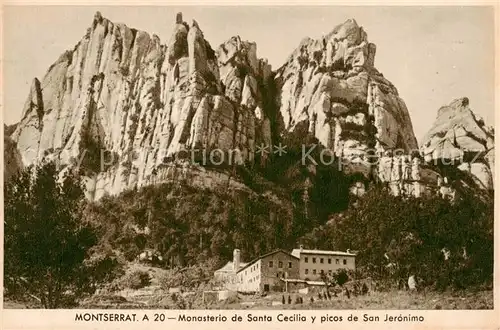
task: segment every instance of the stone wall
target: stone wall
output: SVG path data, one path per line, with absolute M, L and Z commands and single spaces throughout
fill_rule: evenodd
M 284 282 L 280 278 L 285 278 L 285 272 L 287 273 L 286 277 L 291 278 L 298 278 L 299 274 L 299 260 L 296 258 L 286 253 L 282 252 L 278 252 L 262 259 L 260 290 L 264 292 L 264 286 L 269 285 L 270 290 L 280 291 L 284 289 Z M 283 264 L 284 267 L 280 268 L 279 265 L 280 260 Z M 271 260 L 273 263 L 273 267 L 270 267 L 269 263 Z M 289 268 L 289 263 L 292 263 L 292 268 Z

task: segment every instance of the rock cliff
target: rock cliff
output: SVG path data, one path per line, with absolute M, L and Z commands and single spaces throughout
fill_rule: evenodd
M 465 97 L 454 100 L 448 105 L 442 107 L 438 110 L 437 117 L 433 125 L 424 138 L 421 149 L 423 155 L 426 161 L 446 165 L 455 165 L 460 169 L 469 173 L 475 178 L 478 184 L 485 189 L 493 189 L 494 185 L 494 129 L 484 124 L 484 120 L 472 111 L 469 106 L 469 99 Z
M 408 111 L 396 88 L 375 68 L 375 45 L 369 42 L 365 31 L 353 20 L 348 20 L 320 39 L 304 39 L 282 67 L 273 72 L 266 60 L 257 57 L 257 45 L 235 36 L 215 48 L 210 45 L 197 22 L 186 23 L 179 12 L 171 36 L 164 45 L 157 36 L 110 21 L 97 12 L 85 36 L 53 64 L 42 79 L 34 79 L 18 125 L 11 136 L 13 149 L 19 150 L 19 155 L 9 152 L 9 159 L 21 159 L 25 166 L 47 158 L 56 160 L 61 165 L 61 174 L 78 167 L 86 182 L 89 199 L 98 199 L 105 194 L 116 194 L 126 189 L 175 180 L 186 180 L 197 186 L 210 187 L 219 184 L 228 184 L 241 190 L 250 189 L 226 171 L 211 171 L 209 167 L 193 165 L 193 161 L 203 165 L 232 163 L 265 166 L 269 156 L 255 154 L 259 145 L 272 146 L 289 136 L 296 137 L 295 141 L 308 141 L 311 137 L 342 159 L 349 159 L 348 165 L 361 162 L 361 166 L 347 166 L 351 171 L 375 174 L 381 182 L 390 183 L 397 194 L 402 191 L 415 195 L 420 194 L 420 159 L 413 154 L 418 148 Z M 429 133 L 428 141 L 422 149 L 426 155 L 433 155 L 436 150 L 452 150 L 448 146 L 458 145 L 470 151 L 481 150 L 484 159 L 492 162 L 492 135 L 462 101 L 439 111 L 437 123 Z M 478 161 L 469 166 L 489 188 L 492 174 L 481 176 L 486 170 Z M 366 157 L 376 155 L 379 163 L 368 163 Z M 397 150 L 406 156 L 393 158 L 392 153 Z M 454 112 L 451 122 L 444 118 Z
M 397 89 L 374 68 L 376 46 L 368 41 L 367 34 L 355 21 L 351 19 L 338 26 L 329 34 L 319 39 L 305 38 L 288 59 L 284 66 L 278 70 L 276 77 L 280 92 L 279 98 L 280 110 L 284 128 L 302 134 L 306 133 L 318 139 L 320 143 L 334 152 L 338 157 L 359 158 L 369 150 L 383 151 L 397 149 L 407 151 L 417 149 L 417 145 L 408 111 L 404 102 L 398 95 Z
M 169 164 L 185 150 L 218 148 L 222 150 L 237 150 L 235 156 L 241 162 L 253 160 L 255 143 L 260 141 L 270 144 L 270 122 L 262 106 L 261 87 L 271 73 L 270 65 L 256 57 L 256 45 L 234 37 L 214 51 L 195 20 L 188 25 L 179 13 L 172 34 L 166 45 L 162 45 L 158 37 L 120 24 L 115 24 L 97 13 L 85 36 L 73 49 L 64 53 L 50 68 L 42 80 L 34 79 L 19 125 L 12 137 L 17 144 L 26 165 L 47 157 L 55 159 L 66 169 L 80 165 L 86 178 L 90 198 L 99 198 L 105 193 L 114 194 L 128 188 L 150 184 L 170 170 Z
M 12 140 L 10 136 L 17 125 L 9 126 L 4 125 L 4 181 L 9 181 L 23 166 L 21 155 L 16 147 L 16 143 Z

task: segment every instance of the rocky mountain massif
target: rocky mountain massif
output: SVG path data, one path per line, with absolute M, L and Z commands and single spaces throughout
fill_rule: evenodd
M 257 45 L 235 36 L 213 49 L 195 20 L 187 24 L 179 12 L 172 34 L 166 44 L 162 44 L 157 36 L 112 22 L 96 13 L 90 28 L 73 49 L 66 52 L 50 67 L 42 80 L 34 79 L 20 122 L 8 139 L 8 146 L 5 150 L 6 159 L 21 159 L 24 166 L 46 159 L 56 159 L 62 166 L 62 173 L 78 165 L 85 176 L 89 199 L 98 199 L 105 194 L 116 194 L 128 189 L 167 181 L 182 177 L 194 185 L 209 187 L 222 183 L 241 189 L 250 189 L 229 172 L 191 164 L 189 160 L 192 150 L 221 150 L 228 153 L 220 155 L 226 163 L 230 154 L 240 164 L 265 166 L 272 155 L 256 155 L 257 146 L 273 146 L 284 139 L 300 141 L 316 140 L 340 159 L 348 159 L 346 171 L 363 173 L 367 177 L 374 177 L 383 182 L 393 182 L 395 193 L 399 193 L 405 183 L 410 194 L 419 194 L 421 160 L 408 111 L 396 88 L 374 67 L 376 46 L 368 41 L 367 33 L 351 18 L 320 39 L 304 39 L 282 67 L 273 72 L 267 61 L 257 57 Z M 473 174 L 487 190 L 492 188 L 493 152 L 493 130 L 488 128 L 470 110 L 465 98 L 439 110 L 435 125 L 429 132 L 421 151 L 428 161 L 449 151 L 464 150 L 467 157 L 479 150 L 481 157 L 467 160 L 460 168 Z M 376 166 L 366 159 L 372 154 L 382 158 Z M 393 156 L 394 150 L 400 150 L 405 157 Z

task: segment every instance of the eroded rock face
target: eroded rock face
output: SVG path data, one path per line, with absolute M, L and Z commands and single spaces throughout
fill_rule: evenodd
M 276 77 L 280 90 L 279 100 L 284 129 L 292 132 L 303 126 L 307 126 L 309 135 L 318 139 L 322 145 L 334 151 L 338 157 L 361 158 L 369 149 L 381 152 L 386 150 L 401 149 L 405 151 L 418 149 L 408 111 L 403 101 L 398 95 L 396 88 L 375 69 L 374 62 L 376 46 L 368 41 L 366 32 L 352 19 L 336 27 L 332 32 L 320 39 L 315 40 L 308 38 L 304 39 L 299 46 L 291 55 L 283 67 L 278 70 Z
M 198 186 L 230 185 L 239 189 L 249 188 L 225 174 L 192 164 L 220 161 L 221 156 L 210 158 L 210 151 L 223 150 L 223 161 L 250 165 L 257 160 L 255 152 L 258 146 L 272 146 L 279 135 L 296 134 L 301 142 L 312 136 L 339 157 L 361 162 L 361 166 L 353 166 L 349 172 L 361 172 L 367 176 L 376 173 L 380 181 L 390 184 L 396 193 L 420 195 L 421 160 L 413 157 L 384 157 L 386 151 L 398 149 L 408 153 L 417 146 L 408 112 L 395 87 L 374 68 L 375 45 L 368 42 L 367 35 L 354 20 L 348 20 L 320 40 L 305 39 L 278 71 L 274 73 L 266 60 L 257 58 L 257 44 L 232 37 L 214 50 L 208 42 L 197 22 L 186 23 L 179 12 L 171 35 L 166 44 L 162 44 L 157 36 L 111 22 L 97 13 L 85 36 L 73 49 L 64 53 L 50 68 L 41 80 L 35 78 L 22 113 L 22 119 L 12 135 L 12 150 L 19 150 L 19 154 L 10 153 L 6 159 L 21 159 L 25 166 L 51 157 L 60 163 L 62 174 L 71 169 L 79 168 L 87 185 L 89 199 L 98 199 L 106 194 L 117 194 L 126 189 L 169 181 L 184 180 Z M 467 168 L 483 182 L 491 181 L 493 149 L 482 149 L 481 138 L 486 140 L 486 147 L 493 144 L 492 133 L 481 126 L 471 129 L 466 115 L 455 116 L 452 130 L 460 143 L 470 150 L 483 150 L 486 168 L 476 161 Z M 436 146 L 450 144 L 450 133 L 443 138 L 432 130 L 424 152 L 433 154 L 435 150 L 453 150 Z M 367 163 L 366 154 L 370 149 L 381 157 L 377 166 Z M 366 187 L 357 184 L 352 190 L 360 196 Z M 444 122 L 437 125 L 434 131 L 449 130 Z M 467 139 L 470 131 L 481 139 Z M 258 158 L 263 166 L 267 160 L 265 154 Z M 465 119 L 464 129 L 458 124 Z
M 453 101 L 448 105 L 441 107 L 438 111 L 437 117 L 432 127 L 424 138 L 421 150 L 427 162 L 439 162 L 456 166 L 460 169 L 469 173 L 476 179 L 478 184 L 485 189 L 493 189 L 494 185 L 494 129 L 484 124 L 484 120 L 477 115 L 473 113 L 469 106 L 469 98 L 461 98 Z
M 15 174 L 23 168 L 23 164 L 22 159 L 15 142 L 11 138 L 10 136 L 12 128 L 4 125 L 4 181 L 6 182 L 10 180 Z
M 50 68 L 42 80 L 35 79 L 18 127 L 12 136 L 26 165 L 35 163 L 46 157 L 56 158 L 63 168 L 81 165 L 89 191 L 89 198 L 97 199 L 106 193 L 115 194 L 127 189 L 156 182 L 162 167 L 178 157 L 183 151 L 197 148 L 230 150 L 237 149 L 240 162 L 252 160 L 256 140 L 262 140 L 270 144 L 269 119 L 262 108 L 258 82 L 267 79 L 271 70 L 267 64 L 256 57 L 256 45 L 233 38 L 221 46 L 227 50 L 214 52 L 195 20 L 190 25 L 183 21 L 182 14 L 178 14 L 172 34 L 166 45 L 161 45 L 159 37 L 108 21 L 97 12 L 91 26 L 81 41 L 70 51 L 65 52 Z
M 258 59 L 256 53 L 256 44 L 246 41 L 242 41 L 238 35 L 221 44 L 216 51 L 220 73 L 220 79 L 224 90 L 224 94 L 231 103 L 236 104 L 237 114 L 235 137 L 237 146 L 243 152 L 244 158 L 252 162 L 254 158 L 253 151 L 256 145 L 272 145 L 271 136 L 271 122 L 268 113 L 265 112 L 263 101 L 264 97 L 263 90 L 271 77 L 271 67 L 266 60 Z

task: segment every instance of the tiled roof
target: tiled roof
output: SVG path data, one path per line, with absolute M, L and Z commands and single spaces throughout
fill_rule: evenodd
M 297 249 L 293 249 L 291 254 L 294 256 L 298 257 L 302 254 L 313 254 L 324 255 L 345 256 L 357 256 L 355 255 L 357 254 L 340 251 L 336 251 L 318 250 L 302 249 L 304 250 Z
M 230 261 L 228 263 L 221 268 L 215 271 L 218 272 L 229 272 L 234 271 L 233 263 L 234 262 Z M 240 270 L 245 267 L 248 263 L 242 262 L 240 262 L 240 266 L 239 268 Z
M 279 252 L 282 252 L 295 258 L 300 258 L 284 250 L 280 249 L 277 250 L 273 251 L 262 255 L 254 259 L 247 263 L 248 264 L 244 267 L 239 269 L 238 272 L 242 271 L 245 268 L 251 265 L 257 261 L 261 259 L 270 255 L 272 255 Z

